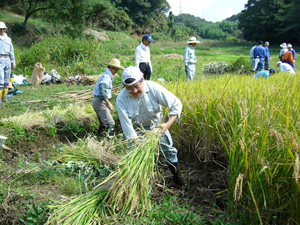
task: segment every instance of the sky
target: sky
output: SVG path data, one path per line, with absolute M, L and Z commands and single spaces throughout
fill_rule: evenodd
M 247 0 L 167 0 L 169 4 L 174 15 L 179 15 L 180 11 L 180 2 L 181 4 L 181 13 L 187 13 L 193 15 L 197 17 L 204 18 L 206 21 L 217 22 L 221 21 L 231 16 L 240 12 L 244 9 L 244 6 L 247 2 Z

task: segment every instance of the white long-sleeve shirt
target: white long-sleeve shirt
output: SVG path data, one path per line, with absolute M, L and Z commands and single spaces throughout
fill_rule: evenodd
M 144 91 L 139 98 L 135 98 L 131 96 L 125 87 L 118 96 L 116 102 L 119 118 L 123 132 L 126 138 L 136 138 L 137 136 L 136 132 L 133 125 L 141 125 L 144 127 L 151 127 L 154 125 L 158 124 L 163 117 L 162 107 L 169 107 L 169 115 L 177 115 L 177 122 L 179 122 L 180 115 L 182 110 L 182 103 L 175 95 L 159 84 L 153 81 L 145 80 L 144 83 Z
M 139 46 L 138 45 L 135 51 L 135 62 L 137 67 L 139 67 L 139 64 L 142 63 L 149 63 L 149 65 L 151 69 L 151 71 L 153 71 L 152 68 L 150 52 L 150 50 L 149 46 L 146 46 L 141 42 Z
M 281 72 L 287 72 L 295 74 L 295 72 L 293 68 L 290 64 L 286 63 L 281 63 L 279 67 Z
M 0 55 L 8 55 L 10 58 L 12 66 L 13 65 L 15 65 L 15 61 L 14 50 L 11 39 L 8 37 L 6 33 L 4 33 L 4 36 L 0 36 Z

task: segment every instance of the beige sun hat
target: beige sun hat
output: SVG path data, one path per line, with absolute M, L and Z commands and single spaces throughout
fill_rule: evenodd
M 197 40 L 196 37 L 191 37 L 187 42 L 187 44 L 194 43 L 199 43 L 201 42 Z
M 0 29 L 7 29 L 7 28 L 4 22 L 0 21 Z
M 109 63 L 103 63 L 107 65 L 115 68 L 124 70 L 126 68 L 122 66 L 121 67 L 120 61 L 118 59 L 114 58 L 113 57 Z

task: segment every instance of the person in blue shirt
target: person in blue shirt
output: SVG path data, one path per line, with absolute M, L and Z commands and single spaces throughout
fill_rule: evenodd
M 287 47 L 289 52 L 290 51 L 291 51 L 293 55 L 294 60 L 293 60 L 292 64 L 294 71 L 295 69 L 295 65 L 296 55 L 296 51 L 292 48 L 292 44 L 288 43 Z
M 270 55 L 269 46 L 269 42 L 265 42 L 265 48 L 264 46 L 265 50 L 265 56 L 264 65 L 264 69 L 267 70 L 269 69 L 269 63 Z
M 275 74 L 276 72 L 276 70 L 272 68 L 273 69 L 268 70 L 264 70 L 260 71 L 254 75 L 254 78 L 257 78 L 262 77 L 269 78 L 270 76 Z
M 255 59 L 259 59 L 259 61 L 255 71 L 259 71 L 263 69 L 264 64 L 264 60 L 266 56 L 265 49 L 262 45 L 263 45 L 263 41 L 259 41 L 258 44 L 259 45 L 255 47 L 254 50 L 253 54 Z
M 114 128 L 115 122 L 110 112 L 114 110 L 114 107 L 109 100 L 112 96 L 112 85 L 115 75 L 120 69 L 124 70 L 125 68 L 120 65 L 120 61 L 114 58 L 108 63 L 104 63 L 108 66 L 104 72 L 100 76 L 96 83 L 95 87 L 93 91 L 94 99 L 92 104 L 94 109 L 97 114 L 100 124 L 98 131 L 98 135 L 101 135 L 107 128 L 107 134 L 109 138 L 114 136 Z

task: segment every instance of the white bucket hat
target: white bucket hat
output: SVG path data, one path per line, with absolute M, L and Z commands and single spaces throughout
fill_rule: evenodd
M 122 81 L 124 85 L 128 85 L 130 86 L 136 83 L 142 79 L 143 78 L 143 74 L 138 67 L 132 66 L 127 67 L 123 72 L 122 75 Z M 131 78 L 133 79 L 132 82 L 128 83 L 127 81 L 126 83 L 124 82 L 128 79 Z
M 4 22 L 0 21 L 0 29 L 7 29 L 7 28 Z
M 201 42 L 197 40 L 196 37 L 191 37 L 187 42 L 187 44 L 194 43 L 199 43 Z
M 113 57 L 109 63 L 103 63 L 107 65 L 115 68 L 124 70 L 126 68 L 122 66 L 121 67 L 120 61 L 118 59 L 114 58 Z
M 279 46 L 282 48 L 287 48 L 287 44 L 285 43 L 284 43 Z

